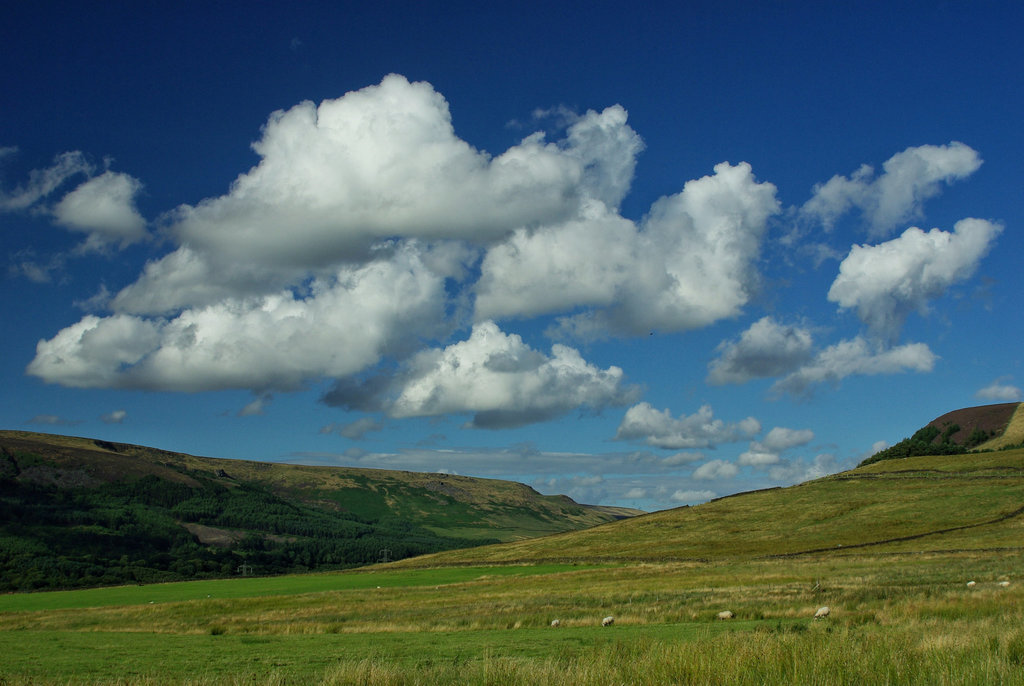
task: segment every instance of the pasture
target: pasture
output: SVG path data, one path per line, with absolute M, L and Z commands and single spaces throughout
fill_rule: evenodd
M 671 684 L 820 683 L 965 684 L 1024 683 L 1024 585 L 1011 580 L 1024 561 L 1021 551 L 973 551 L 923 554 L 832 554 L 783 559 L 592 566 L 553 565 L 361 571 L 288 577 L 182 583 L 0 597 L 0 684 L 233 683 L 401 684 L 467 683 L 488 684 Z M 833 608 L 828 620 L 811 619 L 821 604 Z M 736 613 L 733 620 L 714 619 L 724 608 Z M 611 614 L 615 625 L 602 629 L 600 619 Z
M 0 596 L 0 684 L 374 684 L 382 686 L 453 684 L 586 686 L 686 684 L 979 684 L 1024 684 L 1024 449 L 969 457 L 911 458 L 878 463 L 790 488 L 741 495 L 574 532 L 497 546 L 445 552 L 371 568 L 335 573 L 223 580 Z M 823 605 L 831 609 L 826 619 L 813 619 Z M 733 612 L 733 619 L 716 619 L 723 610 Z

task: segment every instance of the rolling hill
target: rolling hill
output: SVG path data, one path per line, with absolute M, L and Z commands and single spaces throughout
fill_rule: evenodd
M 581 505 L 564 496 L 544 496 L 520 483 L 449 475 L 348 468 L 305 466 L 199 457 L 128 444 L 17 431 L 0 431 L 0 591 L 167 580 L 347 567 L 459 547 L 514 540 L 587 527 L 632 515 L 637 511 Z
M 862 553 L 926 553 L 1002 549 L 1020 550 L 1024 544 L 1024 449 L 993 452 L 886 460 L 790 487 L 742 493 L 699 505 L 656 512 L 584 530 L 501 545 L 439 553 L 399 562 L 398 566 L 435 566 L 553 562 L 584 563 L 613 563 L 718 562 L 732 560 Z

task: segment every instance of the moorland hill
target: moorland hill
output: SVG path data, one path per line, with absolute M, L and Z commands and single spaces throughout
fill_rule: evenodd
M 862 466 L 885 460 L 928 455 L 946 455 L 961 454 L 971 451 L 982 451 L 1024 446 L 1024 403 L 1013 402 L 964 408 L 943 414 L 916 431 L 912 436 L 876 453 L 862 462 Z
M 588 527 L 633 514 L 637 511 L 582 505 L 564 496 L 545 496 L 521 483 L 450 475 L 335 467 L 319 467 L 202 457 L 101 440 L 16 431 L 0 431 L 0 590 L 20 590 L 344 568 L 442 550 L 511 540 Z

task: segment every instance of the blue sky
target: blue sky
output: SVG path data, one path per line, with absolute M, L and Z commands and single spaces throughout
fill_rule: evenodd
M 749 489 L 785 485 L 844 469 L 951 409 L 1021 399 L 1021 253 L 1024 80 L 1018 41 L 1024 14 L 1018 3 L 861 3 L 846 9 L 823 3 L 656 3 L 642 9 L 617 3 L 307 3 L 41 4 L 14 6 L 0 29 L 0 255 L 4 259 L 1 426 L 102 438 L 218 457 L 459 473 L 516 480 L 584 502 L 662 509 Z

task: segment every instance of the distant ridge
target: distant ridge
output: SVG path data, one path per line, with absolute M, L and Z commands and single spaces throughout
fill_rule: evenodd
M 104 440 L 15 431 L 0 431 L 0 591 L 45 589 L 347 568 L 461 547 L 516 540 L 596 526 L 640 513 L 630 509 L 582 505 L 565 496 L 546 496 L 522 483 L 444 474 L 322 466 L 310 466 L 201 457 Z

